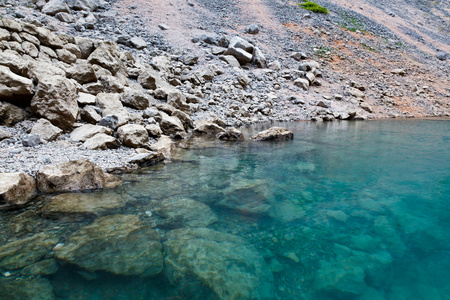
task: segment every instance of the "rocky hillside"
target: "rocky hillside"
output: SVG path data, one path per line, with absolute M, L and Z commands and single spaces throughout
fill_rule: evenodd
M 295 2 L 282 0 L 215 1 L 205 0 L 174 0 L 169 2 L 161 0 L 0 0 L 0 137 L 2 148 L 0 158 L 9 164 L 0 167 L 0 171 L 24 171 L 32 174 L 45 164 L 62 162 L 68 158 L 90 158 L 105 168 L 124 164 L 134 151 L 129 148 L 150 149 L 162 152 L 167 156 L 170 142 L 166 137 L 185 138 L 192 132 L 199 134 L 225 132 L 227 126 L 240 126 L 258 122 L 305 120 L 324 121 L 394 117 L 450 116 L 449 21 L 449 1 L 426 2 L 419 0 L 383 1 L 366 0 L 354 1 L 340 0 L 316 1 L 329 10 L 328 14 L 315 13 L 304 9 Z M 117 151 L 94 154 L 89 149 L 113 149 Z M 222 138 L 240 137 L 235 131 L 228 131 Z M 40 153 L 40 157 L 25 151 L 30 145 Z M 53 153 L 65 153 L 61 157 Z

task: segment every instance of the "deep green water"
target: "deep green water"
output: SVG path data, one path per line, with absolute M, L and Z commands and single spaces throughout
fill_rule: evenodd
M 149 277 L 112 275 L 107 272 L 97 272 L 91 276 L 78 267 L 58 262 L 58 273 L 42 276 L 48 279 L 58 299 L 217 299 L 218 286 L 224 286 L 223 298 L 227 298 L 227 289 L 260 290 L 236 299 L 252 297 L 271 299 L 431 299 L 450 299 L 450 120 L 394 120 L 316 123 L 305 122 L 281 124 L 294 132 L 294 140 L 282 142 L 226 142 L 204 139 L 195 139 L 185 144 L 173 162 L 122 176 L 125 183 L 114 191 L 120 195 L 133 197 L 134 201 L 123 208 L 103 211 L 100 215 L 119 214 L 137 214 L 142 222 L 159 231 L 163 243 L 170 239 L 170 230 L 192 226 L 209 218 L 194 208 L 183 216 L 171 217 L 158 212 L 159 203 L 165 199 L 191 199 L 207 205 L 217 216 L 217 221 L 206 226 L 212 230 L 241 237 L 245 250 L 220 241 L 204 251 L 204 264 L 184 277 L 170 283 L 166 264 L 162 273 Z M 64 243 L 65 236 L 92 222 L 93 218 L 78 220 L 56 220 L 39 217 L 39 228 L 49 230 Z M 198 258 L 203 243 L 198 242 L 194 245 L 188 244 L 182 247 Z M 221 279 L 209 285 L 206 274 L 216 274 Z M 247 137 L 268 126 L 243 130 Z M 238 259 L 228 266 L 228 256 L 234 250 Z M 5 224 L 14 216 L 10 213 L 1 217 Z M 239 269 L 248 276 L 239 277 Z M 250 272 L 255 278 L 247 279 Z

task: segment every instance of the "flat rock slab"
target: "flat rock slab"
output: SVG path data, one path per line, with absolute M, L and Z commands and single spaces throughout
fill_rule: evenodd
M 131 215 L 116 215 L 103 217 L 84 227 L 69 236 L 65 244 L 55 248 L 55 256 L 56 258 L 81 267 L 91 272 L 102 270 L 116 274 L 147 276 L 158 274 L 162 271 L 163 263 L 162 247 L 159 240 L 160 237 L 158 232 L 142 224 L 137 216 Z
M 5 269 L 18 269 L 30 265 L 39 261 L 57 244 L 58 240 L 49 233 L 40 233 L 33 236 L 10 243 L 0 247 L 0 268 Z
M 205 298 L 216 297 L 220 299 L 273 299 L 274 295 L 273 275 L 263 258 L 254 247 L 239 237 L 204 228 L 194 228 L 190 229 L 178 229 L 171 231 L 167 234 L 167 240 L 164 244 L 165 256 L 165 273 L 169 280 L 183 292 L 195 291 L 197 293 L 207 287 L 214 295 L 201 295 Z
M 60 218 L 66 218 L 71 216 L 75 217 L 84 216 L 95 216 L 106 212 L 109 210 L 124 207 L 127 203 L 135 201 L 134 197 L 119 194 L 112 191 L 106 191 L 108 192 L 86 193 L 66 193 L 55 196 L 46 204 L 42 207 L 41 212 L 45 217 Z

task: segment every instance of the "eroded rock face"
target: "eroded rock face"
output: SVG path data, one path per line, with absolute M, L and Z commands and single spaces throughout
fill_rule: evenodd
M 71 218 L 77 219 L 80 217 L 89 217 L 101 215 L 109 210 L 124 207 L 127 203 L 136 200 L 129 196 L 119 194 L 112 191 L 107 192 L 93 193 L 66 193 L 55 196 L 46 204 L 42 207 L 41 212 L 44 216 L 58 219 L 62 218 L 66 219 Z
M 36 187 L 36 183 L 34 178 L 24 173 L 0 173 L 0 209 L 18 206 L 25 204 L 35 197 L 37 193 Z
M 252 139 L 256 141 L 280 140 L 288 140 L 293 139 L 293 133 L 290 131 L 284 128 L 280 127 L 272 127 L 264 131 L 260 132 L 256 135 L 252 136 Z
M 49 233 L 40 233 L 33 236 L 22 239 L 5 245 L 0 247 L 0 268 L 11 270 L 21 268 L 35 263 L 45 256 L 56 244 L 59 241 Z
M 31 106 L 34 113 L 49 120 L 53 124 L 64 130 L 72 128 L 78 114 L 77 91 L 76 85 L 70 80 L 60 76 L 47 77 L 41 79 L 37 87 L 36 92 L 32 99 Z
M 257 252 L 255 248 L 239 237 L 204 228 L 194 228 L 190 229 L 177 229 L 167 233 L 167 240 L 164 244 L 165 258 L 165 273 L 171 283 L 179 288 L 188 295 L 197 295 L 205 287 L 209 288 L 213 295 L 201 295 L 205 297 L 212 296 L 222 299 L 273 299 L 274 295 L 273 276 L 261 255 Z
M 84 159 L 71 161 L 52 166 L 47 166 L 38 171 L 36 176 L 38 189 L 42 192 L 49 193 L 56 192 L 79 191 L 103 188 L 105 184 L 104 174 L 101 168 L 91 162 Z
M 161 272 L 163 267 L 163 262 L 162 247 L 159 240 L 159 233 L 149 227 L 142 224 L 137 216 L 131 215 L 115 215 L 113 216 L 108 216 L 98 219 L 91 224 L 82 228 L 70 236 L 64 245 L 55 248 L 55 256 L 56 258 L 81 267 L 91 272 L 100 270 L 123 275 L 131 275 L 148 276 L 157 274 Z

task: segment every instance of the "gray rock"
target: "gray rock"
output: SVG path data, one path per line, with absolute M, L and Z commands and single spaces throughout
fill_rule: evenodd
M 201 295 L 202 298 L 237 299 L 273 299 L 274 295 L 273 276 L 265 262 L 254 247 L 239 237 L 204 228 L 194 228 L 190 229 L 178 229 L 171 231 L 167 234 L 167 241 L 163 243 L 166 254 L 164 272 L 171 283 L 179 288 L 189 299 L 198 295 L 198 291 L 205 290 L 204 287 L 209 288 L 211 295 Z M 183 280 L 188 277 L 192 280 Z
M 122 103 L 126 106 L 128 106 L 139 110 L 143 110 L 147 108 L 149 105 L 149 97 L 148 95 L 144 93 L 143 89 L 138 85 L 138 87 L 133 86 L 125 88 L 123 94 L 122 94 L 120 99 Z
M 120 100 L 120 94 L 118 93 L 100 93 L 96 95 L 96 105 L 100 108 L 106 110 L 110 110 L 123 109 L 123 105 L 121 101 Z
M 34 80 L 38 83 L 44 78 L 53 77 L 59 76 L 64 77 L 66 76 L 66 72 L 62 69 L 53 65 L 53 64 L 43 61 L 32 60 L 28 62 L 24 68 L 23 75 Z
M 70 9 L 68 5 L 66 4 L 64 0 L 49 0 L 51 1 L 47 2 L 42 9 L 42 13 L 43 13 L 54 16 L 55 15 L 60 12 L 70 13 Z
M 150 137 L 154 137 L 155 138 L 160 137 L 163 133 L 159 125 L 160 124 L 148 124 L 150 125 L 146 125 L 145 127 Z
M 267 180 L 241 180 L 232 184 L 227 188 L 223 190 L 222 195 L 217 204 L 231 209 L 246 213 L 255 214 L 268 214 L 272 207 L 273 196 L 267 185 Z
M 137 49 L 142 49 L 147 48 L 147 42 L 143 39 L 139 37 L 134 37 L 130 39 L 129 42 L 131 46 Z
M 114 75 L 120 71 L 126 73 L 124 64 L 121 59 L 120 51 L 116 43 L 110 42 L 103 42 L 89 55 L 88 62 L 92 64 L 96 64 L 110 71 Z M 81 50 L 81 46 L 79 44 L 80 48 Z
M 11 138 L 11 135 L 6 131 L 0 128 L 0 141 L 6 139 Z
M 83 84 L 91 82 L 95 82 L 97 81 L 97 77 L 94 69 L 93 66 L 83 61 L 82 63 L 78 63 L 75 65 L 71 67 L 66 70 L 68 79 L 69 78 L 71 78 L 77 81 L 78 83 Z
M 436 57 L 440 60 L 444 61 L 448 59 L 449 58 L 449 54 L 443 51 L 439 51 L 436 53 Z
M 268 68 L 272 70 L 278 71 L 282 69 L 281 63 L 277 60 L 275 61 L 274 61 L 268 64 Z
M 88 190 L 102 188 L 105 186 L 105 176 L 101 168 L 91 162 L 84 159 L 61 163 L 57 165 L 44 167 L 38 171 L 36 177 L 38 189 L 42 192 L 47 193 L 57 192 L 78 191 Z
M 76 62 L 77 60 L 77 56 L 69 51 L 65 49 L 56 49 L 56 52 L 59 60 L 63 62 L 68 64 L 72 64 Z
M 95 105 L 96 103 L 96 96 L 95 96 L 91 94 L 80 92 L 79 94 L 78 92 L 78 97 L 77 102 L 81 105 Z
M 306 91 L 307 90 L 309 89 L 309 81 L 306 79 L 302 78 L 298 78 L 294 81 L 294 85 L 301 88 Z
M 128 124 L 122 126 L 118 128 L 117 133 L 119 140 L 126 146 L 134 148 L 144 148 L 148 147 L 149 138 L 147 131 L 143 126 L 134 124 Z
M 191 55 L 187 55 L 182 58 L 183 63 L 186 65 L 192 66 L 196 64 L 197 64 L 199 57 L 197 56 Z
M 305 53 L 301 52 L 294 52 L 289 56 L 295 60 L 300 62 L 301 61 L 307 57 Z M 305 69 L 304 71 L 306 71 Z
M 168 85 L 155 70 L 148 68 L 146 68 L 146 69 L 142 71 L 138 77 L 137 81 L 143 87 L 147 89 L 150 89 L 154 90 L 158 88 L 162 88 L 167 86 Z
M 151 151 L 155 151 L 164 155 L 165 159 L 170 159 L 173 154 L 175 151 L 176 147 L 174 142 L 168 136 L 162 135 L 158 140 L 158 141 L 150 146 Z
M 98 111 L 101 110 L 93 106 L 87 105 L 81 110 L 80 115 L 81 119 L 89 123 L 96 125 L 102 118 Z M 109 126 L 105 126 L 105 124 L 99 124 L 99 125 L 107 127 L 109 127 Z M 114 130 L 116 128 L 112 128 L 110 127 L 110 128 Z
M 240 67 L 240 63 L 239 62 L 234 56 L 230 55 L 223 55 L 219 57 L 219 58 L 224 61 L 228 64 L 233 67 Z
M 226 132 L 224 128 L 221 127 L 212 121 L 206 120 L 199 120 L 194 122 L 194 131 L 193 129 L 194 134 L 198 135 L 202 135 L 207 134 L 215 135 Z
M 252 54 L 240 48 L 236 48 L 232 47 L 234 48 L 229 48 L 224 52 L 224 56 L 230 55 L 235 57 L 239 62 L 239 63 L 243 65 L 251 62 L 252 58 Z
M 161 119 L 160 126 L 163 133 L 163 134 L 168 135 L 175 134 L 183 132 L 185 132 L 185 129 L 182 123 L 178 117 L 174 116 L 170 116 L 163 112 L 161 112 Z
M 349 89 L 349 93 L 353 96 L 357 98 L 358 98 L 362 99 L 366 97 L 365 96 L 364 91 L 363 93 L 360 89 L 354 88 L 353 87 Z
M 54 16 L 60 21 L 66 23 L 72 23 L 76 20 L 75 19 L 70 13 L 64 12 L 59 12 Z
M 331 101 L 327 100 L 319 100 L 316 105 L 320 107 L 328 108 L 331 107 Z
M 63 131 L 59 128 L 51 124 L 52 123 L 45 119 L 39 119 L 33 126 L 31 131 L 31 135 L 37 135 L 42 139 L 46 141 L 52 141 L 56 139 L 62 132 Z
M 251 62 L 260 68 L 266 68 L 267 66 L 266 59 L 264 55 L 261 50 L 257 47 L 254 47 L 253 53 L 252 56 L 252 60 Z
M 81 58 L 83 59 L 87 59 L 95 49 L 94 42 L 93 40 L 85 37 L 75 37 L 75 41 L 79 48 L 80 48 L 81 54 Z
M 38 146 L 41 142 L 40 136 L 36 134 L 27 134 L 29 135 L 25 135 L 22 139 L 22 145 L 26 147 L 33 147 Z
M 19 206 L 25 204 L 31 200 L 35 197 L 37 192 L 36 187 L 36 183 L 33 177 L 29 175 L 22 173 L 0 173 L 0 209 Z
M 165 24 L 158 24 L 158 26 L 161 30 L 166 31 L 164 30 L 169 30 L 169 27 Z
M 162 271 L 163 265 L 162 247 L 159 241 L 159 233 L 147 226 L 142 225 L 137 216 L 129 215 L 115 215 L 113 216 L 108 216 L 98 219 L 91 224 L 82 228 L 67 238 L 65 244 L 55 249 L 55 254 L 56 258 L 78 266 L 83 268 L 90 272 L 102 270 L 115 274 L 128 275 L 148 276 L 157 274 Z
M 100 120 L 98 123 L 99 126 L 103 126 L 111 129 L 114 130 L 117 128 L 118 122 L 119 119 L 117 115 L 108 115 Z
M 247 27 L 246 26 L 245 32 L 249 34 L 258 34 L 260 30 L 259 26 L 256 24 L 252 24 Z
M 220 132 L 215 136 L 221 140 L 232 141 L 236 141 L 245 139 L 241 131 L 233 127 L 231 127 L 224 132 Z

